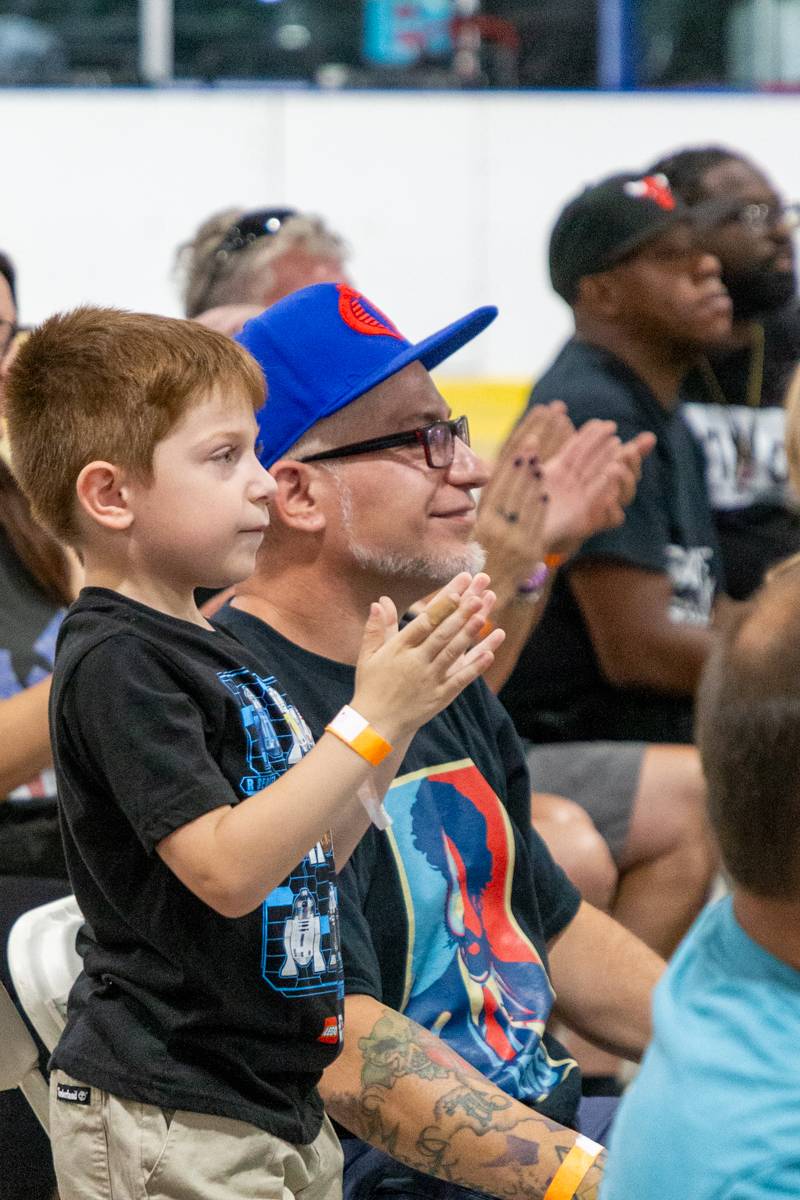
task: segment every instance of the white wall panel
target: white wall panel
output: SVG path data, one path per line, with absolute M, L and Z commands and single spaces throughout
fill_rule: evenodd
M 30 321 L 83 300 L 178 313 L 178 303 L 170 273 L 174 249 L 207 214 L 229 204 L 291 203 L 323 213 L 352 243 L 354 277 L 412 338 L 422 336 L 469 308 L 492 301 L 502 308 L 497 324 L 451 362 L 458 374 L 526 375 L 540 369 L 569 327 L 567 310 L 548 290 L 545 261 L 548 228 L 560 204 L 585 182 L 616 169 L 641 166 L 664 151 L 689 143 L 719 142 L 741 148 L 763 163 L 791 198 L 800 197 L 800 159 L 794 152 L 800 100 L 795 96 L 679 95 L 348 93 L 249 89 L 229 91 L 174 90 L 158 92 L 0 91 L 3 183 L 0 193 L 0 244 L 11 252 L 20 267 L 22 316 Z

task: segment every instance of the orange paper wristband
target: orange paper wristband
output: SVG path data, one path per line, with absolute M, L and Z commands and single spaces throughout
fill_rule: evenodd
M 554 571 L 562 566 L 566 559 L 566 555 L 559 553 L 553 553 L 551 554 L 546 554 L 543 560 L 549 571 Z
M 375 730 L 363 716 L 346 704 L 324 729 L 338 738 L 371 764 L 377 766 L 392 752 L 392 745 Z
M 555 1174 L 542 1200 L 572 1200 L 577 1188 L 603 1149 L 601 1145 L 578 1133 L 576 1140 Z

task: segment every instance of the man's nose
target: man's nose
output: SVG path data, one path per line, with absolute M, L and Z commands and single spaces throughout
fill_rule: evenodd
M 483 487 L 491 476 L 487 463 L 466 443 L 456 436 L 454 440 L 454 454 L 453 461 L 447 469 L 448 481 L 456 486 Z
M 772 242 L 781 247 L 792 244 L 792 237 L 797 231 L 798 226 L 796 218 L 789 212 L 781 208 L 768 228 L 768 233 Z
M 722 265 L 720 260 L 716 255 L 702 247 L 698 247 L 696 254 L 695 265 L 695 275 L 700 278 L 704 278 L 712 276 L 721 277 L 722 269 Z

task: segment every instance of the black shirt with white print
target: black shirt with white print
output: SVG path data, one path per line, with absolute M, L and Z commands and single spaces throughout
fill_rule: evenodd
M 792 304 L 753 323 L 753 343 L 743 348 L 707 355 L 707 360 L 689 374 L 682 385 L 683 414 L 704 452 L 707 484 L 721 547 L 728 595 L 743 600 L 759 585 L 766 570 L 776 561 L 800 551 L 800 519 L 798 501 L 789 484 L 785 442 L 785 414 L 783 406 L 789 381 L 800 357 L 800 309 L 796 300 Z
M 521 734 L 535 742 L 590 740 L 598 739 L 685 742 L 692 740 L 692 699 L 646 689 L 617 687 L 603 674 L 585 620 L 570 585 L 571 563 L 606 560 L 669 575 L 672 589 L 669 611 L 671 621 L 704 627 L 710 623 L 714 597 L 722 582 L 719 549 L 704 482 L 702 455 L 679 411 L 666 412 L 649 388 L 629 367 L 606 350 L 571 339 L 533 390 L 532 404 L 564 399 L 576 427 L 593 417 L 616 421 L 619 436 L 625 441 L 646 430 L 658 438 L 656 448 L 644 462 L 639 487 L 622 526 L 591 537 L 557 576 L 544 616 L 526 645 L 501 697 Z
M 271 672 L 232 637 L 163 614 L 105 589 L 87 588 L 68 612 L 59 636 L 52 694 L 51 727 L 65 852 L 72 885 L 87 922 L 78 941 L 85 966 L 70 995 L 67 1025 L 51 1064 L 87 1084 L 165 1108 L 209 1113 L 246 1121 L 293 1143 L 309 1143 L 319 1132 L 323 1109 L 315 1084 L 341 1047 L 343 985 L 332 842 L 324 836 L 256 910 L 236 920 L 219 915 L 183 885 L 154 850 L 162 838 L 198 817 L 268 787 L 314 745 L 307 726 Z

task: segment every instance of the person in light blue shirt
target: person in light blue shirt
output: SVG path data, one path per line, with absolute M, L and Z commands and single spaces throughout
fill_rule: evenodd
M 654 1038 L 638 1076 L 622 1102 L 613 1130 L 601 1200 L 762 1200 L 800 1196 L 800 556 L 775 569 L 753 600 L 741 607 L 715 649 L 705 671 L 698 699 L 698 739 L 709 789 L 709 812 L 733 886 L 732 894 L 703 912 L 686 938 L 654 994 Z

